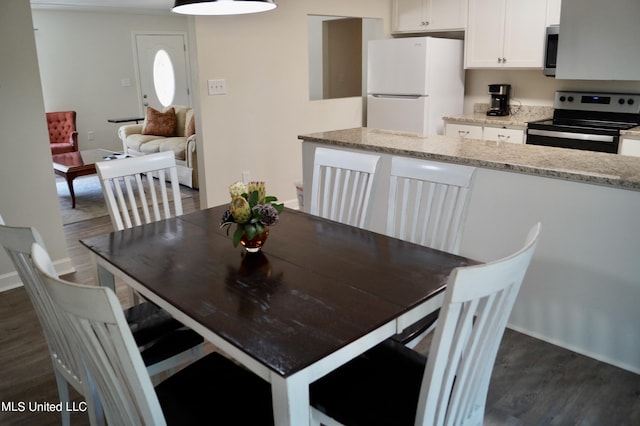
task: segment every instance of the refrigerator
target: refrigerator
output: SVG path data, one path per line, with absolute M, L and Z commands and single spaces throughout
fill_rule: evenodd
M 464 89 L 463 40 L 428 37 L 411 37 L 368 41 L 367 98 L 367 127 L 413 133 L 423 136 L 429 135 L 444 134 L 443 116 L 461 115 L 463 111 Z

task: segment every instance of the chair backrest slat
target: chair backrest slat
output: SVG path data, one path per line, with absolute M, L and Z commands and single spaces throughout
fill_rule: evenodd
M 316 148 L 314 159 L 313 180 L 310 201 L 310 213 L 353 226 L 364 227 L 368 224 L 370 198 L 374 183 L 374 178 L 380 157 L 377 155 L 321 148 Z
M 114 228 L 120 230 L 149 223 L 183 214 L 175 157 L 172 151 L 168 151 L 138 157 L 106 161 L 95 163 Z M 170 181 L 170 191 L 166 182 Z
M 461 232 L 466 214 L 472 181 L 475 171 L 474 167 L 401 157 L 393 157 L 392 160 L 386 233 L 391 236 L 419 244 L 454 253 L 458 252 L 461 239 Z

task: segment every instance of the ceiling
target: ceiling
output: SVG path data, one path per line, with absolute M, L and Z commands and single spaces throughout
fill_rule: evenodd
M 117 12 L 161 13 L 169 13 L 174 4 L 174 0 L 31 0 L 31 5 L 33 9 L 61 10 Z

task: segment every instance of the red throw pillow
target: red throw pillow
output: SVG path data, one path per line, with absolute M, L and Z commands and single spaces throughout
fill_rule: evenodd
M 189 137 L 195 134 L 195 125 L 194 116 L 192 116 L 188 124 L 185 134 L 186 137 Z
M 174 108 L 170 108 L 165 112 L 160 112 L 151 107 L 147 107 L 146 114 L 145 124 L 142 131 L 142 134 L 168 137 L 176 135 L 176 126 L 177 120 Z

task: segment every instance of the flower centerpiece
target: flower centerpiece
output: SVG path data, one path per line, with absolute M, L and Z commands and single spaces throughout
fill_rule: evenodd
M 221 227 L 227 227 L 227 234 L 233 222 L 237 225 L 233 235 L 233 244 L 235 248 L 240 244 L 244 246 L 247 251 L 252 252 L 259 251 L 268 235 L 269 227 L 276 224 L 285 205 L 276 203 L 277 198 L 273 196 L 266 196 L 265 182 L 250 182 L 247 187 L 241 182 L 235 182 L 229 189 L 231 200 L 229 207 L 224 213 L 221 222 Z

